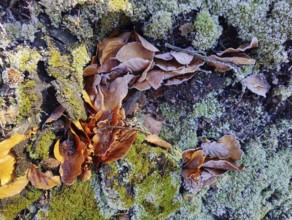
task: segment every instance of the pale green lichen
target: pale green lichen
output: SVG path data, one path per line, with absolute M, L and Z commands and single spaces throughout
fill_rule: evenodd
M 287 53 L 284 46 L 285 41 L 291 37 L 292 32 L 288 25 L 292 23 L 291 8 L 292 6 L 286 1 L 262 0 L 258 1 L 248 0 L 244 1 L 236 0 L 225 0 L 219 2 L 215 1 L 209 2 L 208 6 L 210 9 L 212 14 L 217 15 L 224 16 L 229 24 L 237 28 L 239 37 L 246 41 L 250 41 L 252 37 L 258 37 L 260 44 L 260 50 L 258 50 L 258 60 L 265 64 L 282 62 L 287 60 Z
M 65 186 L 61 188 L 57 187 L 52 190 L 51 197 L 48 209 L 48 211 L 41 214 L 45 216 L 44 220 L 45 219 L 83 219 L 104 220 L 108 219 L 101 214 L 94 198 L 94 193 L 91 187 L 89 182 L 77 182 L 70 186 Z
M 21 46 L 14 49 L 13 52 L 8 52 L 6 62 L 10 64 L 10 66 L 14 67 L 18 69 L 22 72 L 27 71 L 32 74 L 37 72 L 37 65 L 40 60 L 42 60 L 42 56 L 41 55 L 36 49 L 27 47 L 26 47 Z
M 287 86 L 281 85 L 277 87 L 273 90 L 273 95 L 276 96 L 280 97 L 281 101 L 285 101 L 290 97 L 292 96 L 292 78 L 291 80 L 290 78 L 289 83 Z
M 56 137 L 52 130 L 50 128 L 46 128 L 39 134 L 38 135 L 35 142 L 33 144 L 26 148 L 26 149 L 29 154 L 30 158 L 34 159 L 38 159 L 41 160 L 45 159 L 49 156 L 50 150 L 51 147 Z
M 197 138 L 197 128 L 198 124 L 196 119 L 191 111 L 186 108 L 181 108 L 179 112 L 174 106 L 169 103 L 160 103 L 159 107 L 163 117 L 166 122 L 162 127 L 161 136 L 166 140 L 174 145 L 174 146 L 184 150 L 190 148 L 195 147 L 198 141 Z M 179 126 L 176 124 L 179 123 Z
M 205 11 L 201 11 L 197 16 L 193 26 L 194 32 L 194 34 L 192 44 L 196 49 L 205 50 L 214 47 L 217 40 L 221 34 L 222 32 L 222 28 L 219 24 L 218 19 L 219 18 L 215 16 L 211 16 L 209 12 Z
M 287 137 L 288 124 L 285 120 L 278 122 L 276 126 L 268 127 L 263 135 L 257 139 L 251 140 L 245 144 L 247 150 L 242 162 L 245 166 L 243 172 L 233 172 L 220 178 L 214 190 L 209 191 L 205 196 L 207 206 L 215 216 L 220 217 L 225 216 L 226 218 L 245 219 L 262 219 L 272 210 L 286 203 L 291 191 L 290 180 L 286 177 L 291 177 L 292 173 L 291 168 L 291 147 L 289 141 L 284 137 Z M 279 220 L 279 215 L 283 215 L 289 218 L 289 212 L 283 212 L 273 218 Z M 251 188 L 247 186 L 254 186 Z
M 193 113 L 195 118 L 203 117 L 205 118 L 214 120 L 216 117 L 220 117 L 222 114 L 222 110 L 220 105 L 213 93 L 210 93 L 209 95 L 200 102 L 194 104 L 193 109 Z
M 1 219 L 5 220 L 9 220 L 16 219 L 18 214 L 36 201 L 38 200 L 42 193 L 42 191 L 31 187 L 22 195 L 18 195 L 14 197 L 2 200 L 1 199 L 0 208 L 0 215 Z
M 150 24 L 144 27 L 144 33 L 145 35 L 155 39 L 164 39 L 167 35 L 172 26 L 172 20 L 171 13 L 169 12 L 163 11 L 159 11 L 153 15 L 150 20 Z

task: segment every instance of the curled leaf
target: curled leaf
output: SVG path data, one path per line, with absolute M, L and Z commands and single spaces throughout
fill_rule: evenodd
M 129 150 L 131 146 L 135 140 L 137 135 L 137 132 L 132 130 L 126 130 L 118 132 L 117 137 L 112 137 L 114 140 L 110 142 L 113 142 L 109 147 L 105 154 L 101 156 L 101 161 L 105 163 L 109 163 L 117 160 L 123 157 Z
M 240 168 L 230 162 L 226 160 L 211 160 L 206 162 L 201 166 L 203 167 L 216 169 L 227 170 L 239 170 Z
M 34 165 L 31 165 L 28 171 L 28 172 L 27 176 L 29 181 L 30 181 L 33 186 L 39 189 L 47 190 L 52 188 L 58 185 L 61 181 L 59 176 L 52 176 L 54 175 L 50 172 L 43 173 L 37 169 Z
M 14 166 L 16 161 L 14 157 L 10 154 L 8 154 L 5 156 L 0 158 L 0 186 L 3 185 L 7 184 L 13 177 Z
M 149 42 L 144 38 L 138 34 L 139 33 L 134 32 L 136 37 L 136 40 L 140 42 L 144 48 L 150 51 L 155 52 L 159 52 L 159 48 L 158 50 L 154 45 Z
M 186 53 L 180 52 L 172 52 L 171 54 L 175 59 L 177 62 L 183 65 L 187 65 L 190 64 L 191 60 L 192 62 L 193 56 Z
M 15 134 L 9 138 L 1 142 L 0 143 L 0 158 L 8 154 L 13 147 L 22 141 L 26 140 L 29 136 L 30 135 L 21 134 L 17 133 Z
M 51 114 L 46 120 L 44 124 L 45 126 L 45 124 L 50 123 L 59 119 L 63 114 L 65 110 L 65 108 L 61 105 L 59 105 Z
M 240 149 L 240 145 L 239 142 L 234 135 L 225 135 L 219 139 L 218 142 L 219 143 L 223 144 L 229 151 L 229 156 L 232 160 L 237 161 L 241 160 L 243 155 L 243 151 Z
M 9 184 L 4 185 L 0 187 L 0 199 L 2 199 L 14 196 L 22 192 L 27 185 L 29 181 L 27 178 L 27 175 L 25 175 L 16 179 L 16 180 Z
M 235 49 L 233 48 L 229 48 L 219 53 L 217 53 L 218 56 L 222 56 L 224 54 L 229 53 L 244 52 L 245 50 L 254 48 L 258 47 L 258 39 L 255 37 L 253 37 L 251 42 L 248 44 L 242 45 Z
M 145 140 L 150 143 L 166 149 L 170 149 L 172 148 L 171 144 L 170 144 L 167 142 L 163 140 L 158 136 L 155 134 L 150 134 L 152 135 L 148 135 Z
M 64 157 L 61 156 L 60 151 L 60 139 L 58 139 L 55 144 L 54 147 L 54 157 L 61 163 L 65 162 L 64 161 Z
M 184 151 L 182 156 L 183 158 L 183 165 L 182 176 L 185 178 L 189 177 L 193 177 L 193 178 L 199 175 L 200 174 L 199 170 L 201 167 L 205 159 L 205 157 L 202 150 L 196 150 L 190 149 L 192 150 L 188 150 Z
M 270 86 L 266 79 L 264 75 L 260 74 L 261 75 L 255 74 L 251 74 L 253 75 L 248 76 L 244 79 L 242 80 L 242 84 L 248 88 L 251 91 L 256 94 L 261 96 L 266 97 L 266 93 L 267 93 L 270 87 Z
M 83 72 L 83 76 L 91 76 L 97 74 L 98 74 L 99 66 L 98 64 L 92 64 L 90 65 L 85 68 Z
M 154 52 L 148 50 L 143 47 L 141 43 L 137 42 L 131 42 L 133 43 L 129 43 L 122 47 L 118 52 L 115 58 L 121 62 L 124 62 L 130 59 L 135 58 L 140 58 L 144 60 L 152 60 L 154 56 Z

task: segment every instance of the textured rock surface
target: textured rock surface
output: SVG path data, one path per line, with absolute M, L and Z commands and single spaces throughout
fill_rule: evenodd
M 292 51 L 291 40 L 292 6 L 290 1 L 261 0 L 257 1 L 224 0 L 220 1 L 176 0 L 61 0 L 21 1 L 9 7 L 10 1 L 5 0 L 0 3 L 0 126 L 1 140 L 15 130 L 23 131 L 40 126 L 60 101 L 72 118 L 84 118 L 85 114 L 82 103 L 82 71 L 94 52 L 97 41 L 108 35 L 117 27 L 126 30 L 136 29 L 162 50 L 168 50 L 162 46 L 167 42 L 183 47 L 193 46 L 198 50 L 207 50 L 211 53 L 247 42 L 255 35 L 259 40 L 261 46 L 252 52 L 252 57 L 258 61 L 256 65 L 243 69 L 243 76 L 237 76 L 232 73 L 201 72 L 188 82 L 178 86 L 164 87 L 144 94 L 146 99 L 142 113 L 155 115 L 163 120 L 162 137 L 174 145 L 174 149 L 168 151 L 147 145 L 140 134 L 134 145 L 126 157 L 112 164 L 105 165 L 86 183 L 77 183 L 70 187 L 61 186 L 50 191 L 44 192 L 28 189 L 20 196 L 0 201 L 0 218 L 7 219 L 59 219 L 119 219 L 126 215 L 133 219 L 291 219 L 291 178 L 292 174 L 291 153 L 291 75 Z M 196 194 L 189 193 L 181 189 L 181 151 L 198 145 L 202 136 L 216 140 L 225 134 L 233 134 L 237 136 L 245 153 L 243 160 L 245 167 L 242 172 L 229 173 L 219 179 L 215 185 Z M 54 136 L 48 127 L 44 132 L 38 133 L 26 144 L 17 148 L 19 157 L 29 157 L 37 161 L 47 157 L 51 152 Z M 252 73 L 263 73 L 271 86 L 266 98 L 260 97 L 247 91 L 243 94 L 239 80 Z M 18 82 L 11 87 L 5 77 L 6 71 L 10 68 L 16 68 L 21 75 Z M 21 8 L 18 4 L 25 4 L 28 9 Z

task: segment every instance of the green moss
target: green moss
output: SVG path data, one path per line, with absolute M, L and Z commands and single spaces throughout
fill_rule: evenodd
M 70 71 L 71 65 L 70 66 L 69 56 L 65 55 L 61 55 L 61 54 L 57 48 L 51 43 L 49 44 L 48 59 L 48 63 L 49 65 L 48 70 L 49 74 L 56 78 L 63 78 L 63 79 L 69 76 L 70 75 Z
M 27 208 L 35 202 L 41 196 L 42 192 L 42 191 L 31 187 L 29 190 L 22 195 L 18 195 L 14 197 L 7 199 L 1 200 L 0 207 L 0 215 L 3 219 L 8 220 L 12 220 L 16 218 L 18 213 Z
M 49 46 L 48 57 L 48 63 L 49 65 L 48 70 L 49 74 L 57 79 L 52 83 L 55 88 L 57 92 L 57 99 L 63 106 L 66 110 L 72 119 L 86 119 L 86 115 L 83 103 L 82 96 L 83 82 L 82 71 L 85 65 L 89 59 L 86 48 L 83 44 L 78 47 L 71 48 L 72 52 L 71 54 L 66 54 L 62 55 L 58 49 L 53 44 L 49 39 L 48 41 Z
M 211 48 L 216 45 L 215 44 L 220 35 L 221 35 L 222 29 L 219 25 L 218 18 L 216 17 L 211 16 L 208 11 L 202 11 L 197 15 L 196 20 L 194 23 L 194 40 L 193 38 L 192 45 L 197 49 L 205 50 Z
M 90 58 L 85 45 L 84 44 L 80 44 L 72 49 L 71 51 L 72 57 L 72 61 L 73 61 L 71 65 L 72 65 L 71 70 L 72 68 L 72 72 L 74 72 L 74 75 L 76 79 L 79 84 L 80 89 L 83 89 L 83 70 L 86 65 L 90 60 Z
M 163 11 L 159 11 L 153 15 L 150 21 L 150 24 L 144 28 L 144 33 L 145 35 L 155 39 L 164 39 L 171 28 L 172 26 L 172 22 L 171 13 L 169 12 Z
M 19 87 L 18 94 L 19 110 L 18 121 L 20 121 L 24 118 L 28 117 L 31 113 L 31 111 L 34 106 L 34 101 L 35 103 L 38 99 L 37 95 L 33 92 L 35 89 L 35 85 L 36 85 L 34 80 L 29 80 L 29 81 L 22 83 Z
M 178 182 L 173 179 L 174 177 L 166 173 L 162 175 L 157 172 L 154 172 L 145 179 L 142 183 L 138 185 L 135 192 L 137 196 L 136 196 L 135 200 L 143 207 L 145 211 L 141 215 L 141 219 L 164 219 L 174 212 L 179 208 L 181 204 L 174 199 L 176 195 L 180 186 L 179 182 Z
M 101 168 L 101 179 L 94 179 L 91 183 L 97 196 L 95 196 L 102 213 L 106 216 L 111 217 L 119 210 L 125 210 L 134 209 L 140 210 L 134 214 L 136 218 L 141 219 L 148 217 L 158 216 L 164 218 L 174 212 L 179 206 L 178 192 L 180 185 L 180 170 L 179 165 L 181 157 L 181 151 L 173 150 L 170 152 L 158 147 L 152 147 L 144 142 L 145 135 L 138 134 L 137 139 L 126 156 L 122 159 L 114 163 L 106 165 Z M 156 183 L 157 187 L 152 187 Z
M 46 130 L 41 131 L 41 132 L 38 136 L 33 147 L 30 147 L 26 149 L 28 151 L 30 158 L 34 159 L 38 159 L 42 160 L 48 157 L 50 152 L 51 145 L 52 145 L 56 137 L 52 130 L 48 128 L 44 129 Z
M 52 195 L 49 205 L 48 214 L 48 218 L 44 219 L 92 219 L 101 220 L 106 219 L 100 213 L 94 198 L 94 193 L 91 187 L 89 182 L 77 182 L 70 186 L 64 186 L 61 188 L 54 188 L 51 195 Z

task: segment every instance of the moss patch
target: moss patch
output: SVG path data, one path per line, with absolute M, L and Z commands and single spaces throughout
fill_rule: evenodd
M 1 200 L 0 205 L 0 216 L 4 219 L 11 220 L 16 218 L 18 213 L 27 208 L 32 204 L 41 196 L 42 192 L 42 191 L 31 187 L 29 190 L 22 195 L 18 195 L 14 197 L 7 199 Z
M 92 219 L 101 220 L 106 219 L 100 213 L 94 198 L 94 193 L 91 187 L 89 182 L 77 182 L 70 186 L 63 186 L 61 191 L 59 187 L 52 190 L 52 197 L 50 202 L 48 211 L 47 215 L 48 219 Z
M 92 182 L 98 204 L 104 214 L 109 217 L 113 215 L 120 210 L 135 210 L 133 215 L 140 219 L 150 218 L 151 219 L 155 216 L 164 219 L 180 207 L 180 202 L 177 198 L 180 185 L 180 170 L 179 165 L 182 152 L 174 150 L 170 152 L 160 148 L 150 146 L 144 142 L 144 135 L 139 134 L 134 144 L 127 155 L 122 159 L 112 164 L 106 165 L 101 168 L 101 180 L 94 179 Z M 156 187 L 152 187 L 155 183 Z
M 197 15 L 196 20 L 194 23 L 194 40 L 192 41 L 192 45 L 197 49 L 205 50 L 208 49 L 212 48 L 219 37 L 221 35 L 222 29 L 219 25 L 218 19 L 217 17 L 213 17 L 206 11 L 202 11 Z
M 26 150 L 28 151 L 30 158 L 34 159 L 38 159 L 42 160 L 48 157 L 50 152 L 50 149 L 56 137 L 54 133 L 51 129 L 47 128 L 44 130 L 40 132 L 42 133 L 38 134 L 35 144 L 29 146 Z
M 150 21 L 150 24 L 144 28 L 144 33 L 145 35 L 155 39 L 164 39 L 171 28 L 172 24 L 171 12 L 161 11 L 160 11 L 155 14 L 152 17 Z
M 34 101 L 35 103 L 38 99 L 38 97 L 35 93 L 35 86 L 36 84 L 34 80 L 29 80 L 29 81 L 22 83 L 19 87 L 18 93 L 19 111 L 18 120 L 20 121 L 24 118 L 28 117 L 32 112 L 31 113 L 33 106 L 34 108 Z
M 82 75 L 83 69 L 86 64 L 89 60 L 89 57 L 87 53 L 86 47 L 83 45 L 71 48 L 71 53 L 62 55 L 58 49 L 58 48 L 54 46 L 50 40 L 48 40 L 49 47 L 48 56 L 48 63 L 49 65 L 48 70 L 49 74 L 57 79 L 52 83 L 55 88 L 57 92 L 57 99 L 60 104 L 64 107 L 72 119 L 86 119 L 86 115 L 82 99 L 83 79 Z

